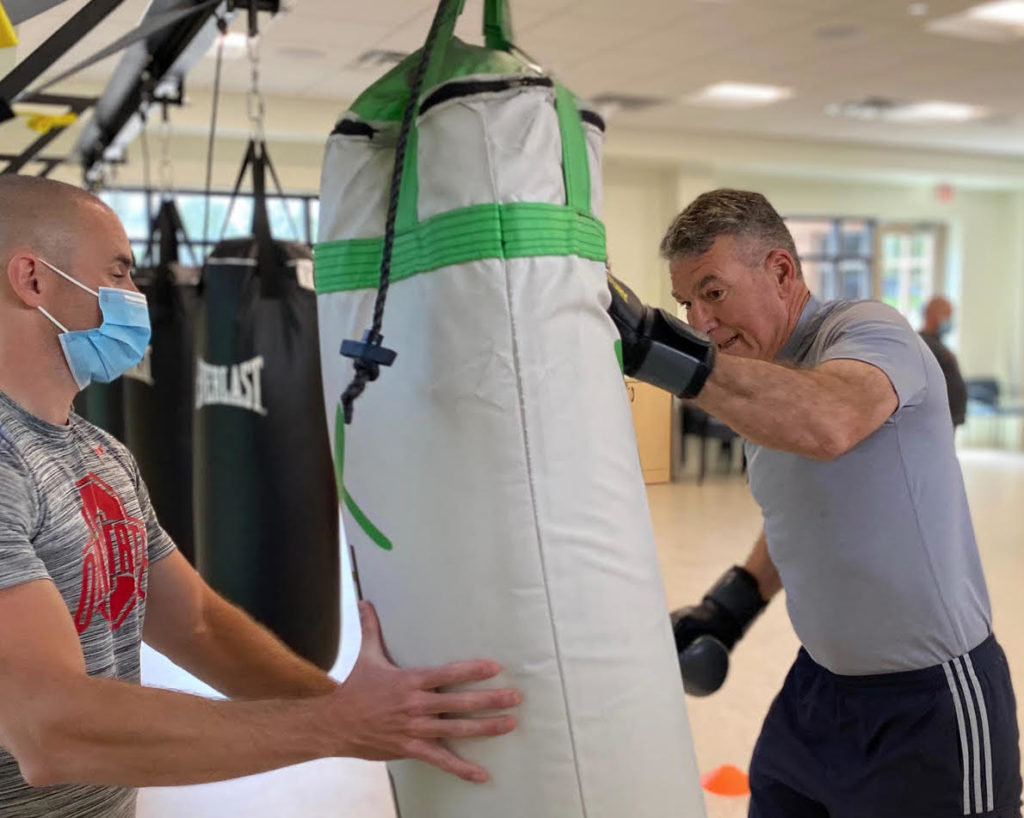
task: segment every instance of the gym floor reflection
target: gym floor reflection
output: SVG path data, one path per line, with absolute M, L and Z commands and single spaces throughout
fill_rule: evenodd
M 384 765 L 345 759 L 331 759 L 219 784 L 177 788 L 153 788 L 140 792 L 138 818 L 230 818 L 235 815 L 250 818 L 393 818 Z M 742 477 L 713 475 L 700 487 L 687 477 L 675 483 L 650 486 L 648 492 L 669 603 L 674 608 L 695 602 L 728 565 L 743 559 L 759 530 L 759 514 Z M 1009 658 L 1020 700 L 1024 686 L 1024 595 L 1019 587 L 1024 573 L 1024 534 L 1020 511 L 1024 504 L 1024 453 L 962 450 L 961 461 L 994 609 L 995 629 Z M 775 601 L 734 653 L 730 679 L 716 696 L 688 701 L 699 765 L 702 773 L 731 762 L 745 770 L 764 715 L 797 650 L 797 642 L 788 621 L 782 599 Z M 145 683 L 196 692 L 209 692 L 190 675 L 143 647 L 143 675 Z M 746 815 L 747 801 L 708 795 L 708 818 L 739 818 Z

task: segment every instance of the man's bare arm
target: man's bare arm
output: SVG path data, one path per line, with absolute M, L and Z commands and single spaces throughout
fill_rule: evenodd
M 773 363 L 719 354 L 712 373 L 696 400 L 698 405 L 748 439 L 761 445 L 819 460 L 830 460 L 844 454 L 879 428 L 898 408 L 897 394 L 887 376 L 879 368 L 860 361 L 843 359 L 828 361 L 814 369 L 796 369 Z
M 78 637 L 65 603 L 50 580 L 38 580 L 0 591 L 0 743 L 17 759 L 24 778 L 34 786 L 73 783 L 121 786 L 173 785 L 215 781 L 273 769 L 320 757 L 349 755 L 372 759 L 419 758 L 471 781 L 487 780 L 485 770 L 452 754 L 442 743 L 444 739 L 496 735 L 510 731 L 516 722 L 509 716 L 466 718 L 467 713 L 503 709 L 518 704 L 521 695 L 511 690 L 444 693 L 438 689 L 493 677 L 499 670 L 493 662 L 470 662 L 423 670 L 399 670 L 386 659 L 373 607 L 362 602 L 363 650 L 349 678 L 326 695 L 300 699 L 238 702 L 216 701 L 87 675 Z
M 766 537 L 763 529 L 743 567 L 757 580 L 759 593 L 766 602 L 770 601 L 782 588 L 781 579 L 768 551 Z
M 232 699 L 291 698 L 326 694 L 336 683 L 322 670 L 294 653 L 275 636 L 243 611 L 217 595 L 177 551 L 153 564 L 150 568 L 144 638 L 148 644 L 197 677 Z

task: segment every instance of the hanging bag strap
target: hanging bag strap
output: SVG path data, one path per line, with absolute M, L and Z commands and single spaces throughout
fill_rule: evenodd
M 179 249 L 182 243 L 188 248 L 192 258 L 197 259 L 197 250 L 186 229 L 173 199 L 168 197 L 163 199 L 156 213 L 151 220 L 148 240 L 144 257 L 144 266 L 161 269 L 172 262 L 179 262 Z
M 161 246 L 161 264 L 167 264 L 172 261 L 176 262 L 180 261 L 179 249 L 182 243 L 187 247 L 190 257 L 194 263 L 200 258 L 196 245 L 192 240 L 185 226 L 175 202 L 171 199 L 166 199 L 164 206 L 173 225 L 173 247 L 169 246 L 165 249 Z
M 296 242 L 304 242 L 302 234 L 292 216 L 291 212 L 288 207 L 284 190 L 265 144 L 263 154 L 267 170 L 273 183 L 281 202 L 283 211 Z
M 506 0 L 486 0 L 484 11 L 484 34 L 486 47 L 493 50 L 510 52 L 513 48 L 510 10 Z
M 380 366 L 390 366 L 396 358 L 396 352 L 383 346 L 382 329 L 385 305 L 390 284 L 392 255 L 396 235 L 416 228 L 418 224 L 418 136 L 417 117 L 423 97 L 439 84 L 457 20 L 465 5 L 465 0 L 440 0 L 435 16 L 412 77 L 410 91 L 397 141 L 383 245 L 381 269 L 372 323 L 361 340 L 345 340 L 340 353 L 355 360 L 355 376 L 341 397 L 344 421 L 351 423 L 354 402 L 370 382 L 379 377 Z M 586 141 L 579 109 L 574 96 L 561 85 L 556 85 L 555 102 L 562 141 L 563 167 L 568 206 L 578 213 L 591 215 L 591 183 Z M 507 51 L 513 50 L 509 9 L 506 0 L 485 0 L 483 31 L 488 48 Z
M 425 67 L 420 87 L 414 86 L 415 102 L 410 98 L 409 106 L 415 106 L 409 125 L 404 154 L 400 158 L 396 150 L 395 174 L 399 179 L 400 190 L 395 225 L 396 232 L 402 233 L 413 228 L 419 223 L 418 204 L 419 179 L 417 157 L 418 133 L 416 118 L 422 100 L 440 81 L 449 47 L 454 37 L 455 24 L 464 6 L 464 0 L 453 0 L 445 9 L 445 0 L 438 9 L 439 21 L 435 37 L 428 36 L 423 52 Z M 560 84 L 556 84 L 556 108 L 562 140 L 563 166 L 568 205 L 580 213 L 591 214 L 591 182 L 585 135 L 578 105 L 573 94 Z M 507 0 L 485 0 L 483 30 L 489 48 L 506 51 L 516 50 L 512 40 L 510 14 Z M 403 120 L 403 132 L 407 124 Z
M 267 208 L 266 191 L 266 174 L 269 163 L 265 142 L 252 138 L 249 142 L 234 185 L 221 233 L 222 240 L 227 231 L 232 213 L 247 172 L 251 172 L 253 209 L 251 231 L 256 248 L 256 271 L 260 281 L 262 294 L 269 298 L 280 297 L 283 291 L 284 267 L 286 259 L 272 236 Z
M 228 228 L 235 203 L 242 186 L 246 174 L 255 158 L 255 140 L 250 139 L 233 187 L 224 221 L 219 234 L 218 241 L 223 240 Z
M 253 210 L 252 233 L 256 246 L 257 272 L 260 278 L 262 293 L 265 297 L 276 298 L 281 296 L 285 277 L 284 268 L 286 261 L 284 254 L 272 235 L 267 205 L 266 186 L 267 171 L 270 164 L 266 142 L 254 142 L 254 151 L 251 165 L 253 184 Z

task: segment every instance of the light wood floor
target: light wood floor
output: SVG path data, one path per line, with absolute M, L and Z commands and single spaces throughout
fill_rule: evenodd
M 351 760 L 326 760 L 245 779 L 195 787 L 149 789 L 140 793 L 138 818 L 230 818 L 234 816 L 288 818 L 393 818 L 383 765 Z M 689 479 L 649 488 L 649 497 L 670 606 L 694 603 L 727 566 L 743 558 L 759 529 L 759 513 L 742 478 L 731 476 L 714 474 L 699 488 Z M 960 454 L 993 604 L 996 632 L 1006 650 L 1019 691 L 1024 685 L 1024 511 L 1024 453 L 967 451 Z M 734 655 L 732 673 L 724 689 L 712 697 L 688 700 L 699 764 L 703 772 L 729 762 L 745 769 L 762 720 L 796 652 L 797 644 L 780 599 L 760 619 Z M 146 683 L 200 692 L 203 686 L 158 655 L 144 649 L 143 673 Z M 746 815 L 746 800 L 708 796 L 708 818 L 739 818 Z M 352 661 L 346 653 L 338 665 Z

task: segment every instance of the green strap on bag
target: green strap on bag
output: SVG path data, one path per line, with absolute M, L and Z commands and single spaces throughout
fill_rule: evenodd
M 561 136 L 564 179 L 567 198 L 566 206 L 534 204 L 537 209 L 561 208 L 564 212 L 552 220 L 536 242 L 527 244 L 506 233 L 519 225 L 503 216 L 510 212 L 518 214 L 523 206 L 511 210 L 505 205 L 467 207 L 464 220 L 460 209 L 433 219 L 434 224 L 421 222 L 418 215 L 419 184 L 418 161 L 418 125 L 415 121 L 409 134 L 406 154 L 401 173 L 399 201 L 396 217 L 396 280 L 443 266 L 481 258 L 576 254 L 592 260 L 605 260 L 604 228 L 591 211 L 591 181 L 585 134 L 574 95 L 558 83 L 555 102 Z M 320 294 L 372 287 L 372 266 L 379 261 L 380 239 L 357 239 L 321 243 L 316 247 L 317 289 Z M 464 8 L 465 0 L 457 0 L 446 9 L 430 51 L 423 86 L 424 99 L 446 78 L 441 75 L 459 16 Z M 506 51 L 512 48 L 510 17 L 507 0 L 485 0 L 484 33 L 488 48 Z M 457 246 L 442 245 L 445 231 L 434 227 L 459 222 L 480 227 L 481 235 L 495 233 L 470 253 L 463 240 Z M 491 212 L 480 214 L 481 207 Z M 422 263 L 429 265 L 415 270 Z M 428 243 L 430 252 L 423 250 Z

